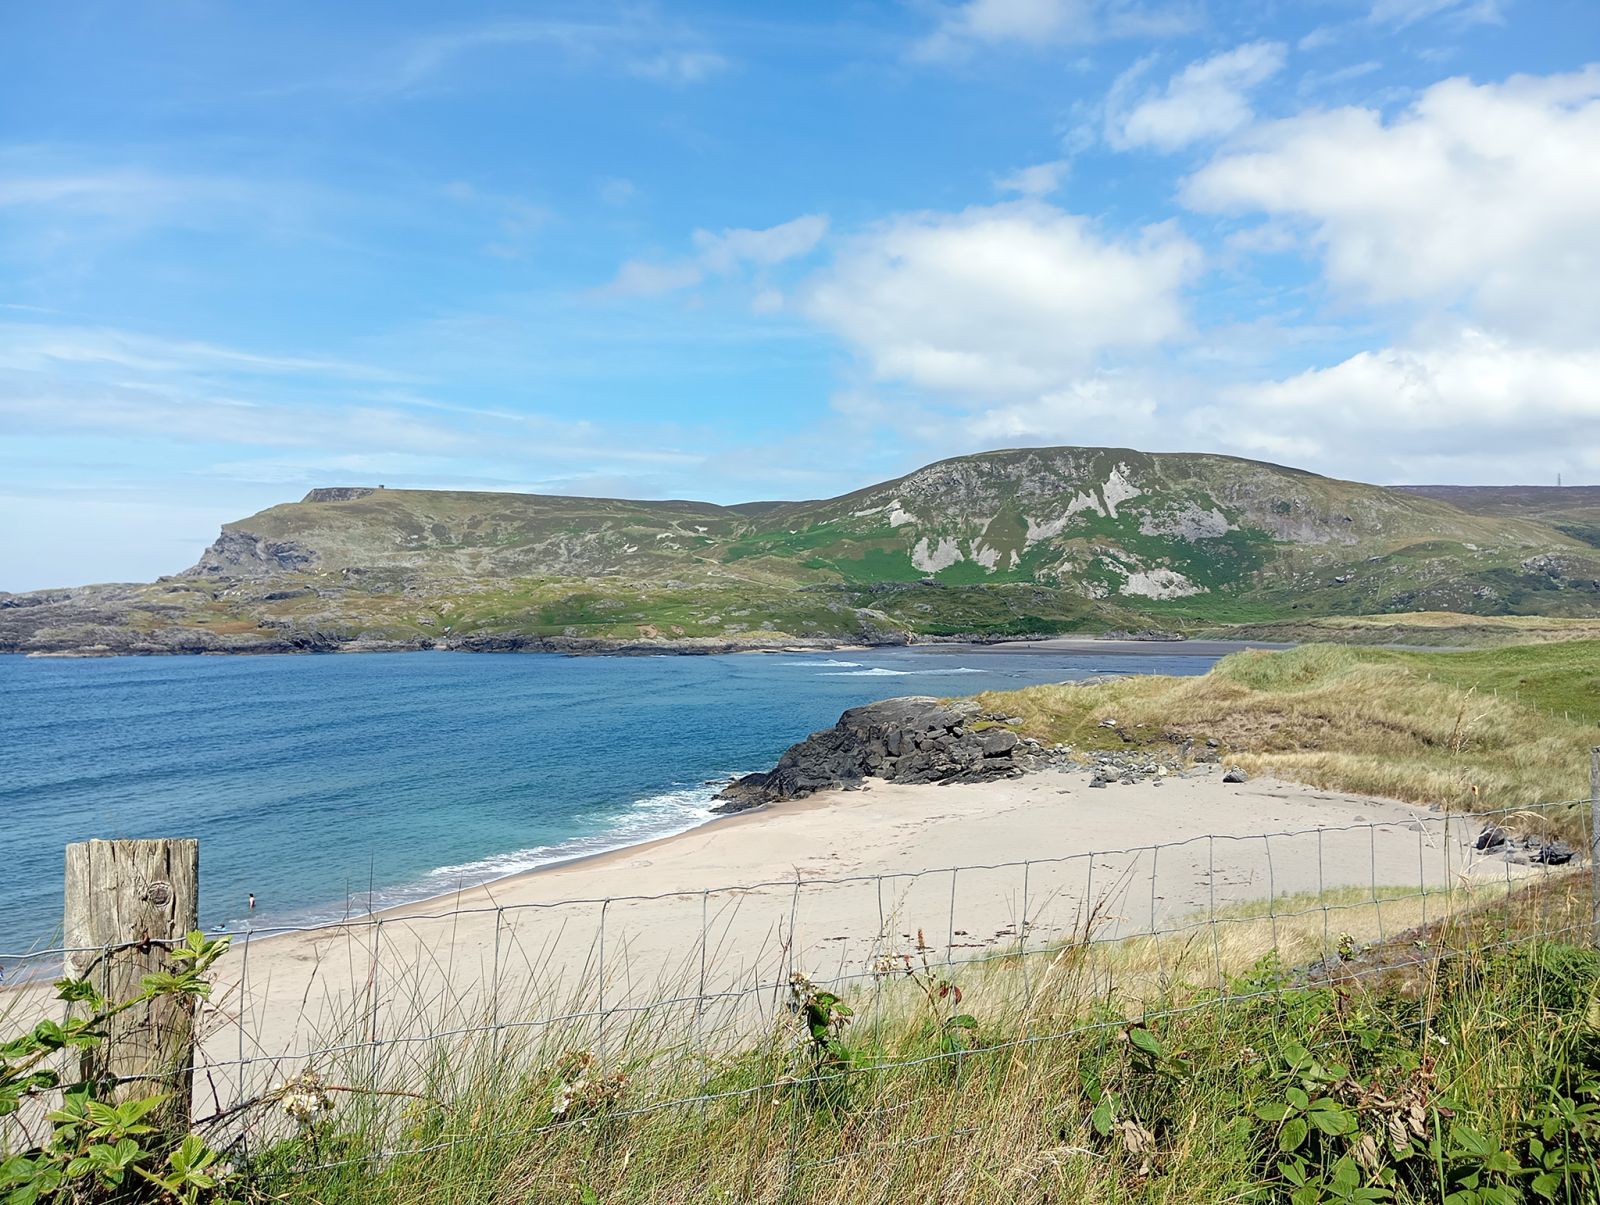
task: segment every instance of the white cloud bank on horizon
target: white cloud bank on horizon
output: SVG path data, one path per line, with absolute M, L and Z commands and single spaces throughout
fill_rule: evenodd
M 1483 458 L 1486 446 L 1502 457 L 1547 468 L 1535 480 L 1553 478 L 1552 464 L 1600 474 L 1600 386 L 1600 351 L 1588 348 L 1559 351 L 1517 344 L 1474 328 L 1464 328 L 1452 337 L 1415 348 L 1387 348 L 1359 353 L 1329 368 L 1311 369 L 1290 378 L 1229 389 L 1212 417 L 1231 426 L 1242 450 L 1296 460 L 1359 459 L 1368 454 L 1375 431 L 1387 442 L 1406 447 L 1414 434 L 1428 459 Z
M 1258 126 L 1184 182 L 1181 197 L 1191 208 L 1212 213 L 1258 214 L 1301 224 L 1307 244 L 1321 254 L 1331 284 L 1373 303 L 1467 304 L 1481 319 L 1528 336 L 1570 335 L 1589 339 L 1600 331 L 1600 309 L 1592 301 L 1600 271 L 1600 65 L 1577 73 L 1545 77 L 1515 76 L 1500 85 L 1449 79 L 1434 85 L 1392 121 L 1374 109 L 1347 107 L 1278 120 Z
M 1297 224 L 1322 259 L 1330 286 L 1358 300 L 1411 310 L 1415 324 L 1406 340 L 1281 380 L 1232 389 L 1223 398 L 1242 408 L 1244 446 L 1288 456 L 1359 459 L 1373 430 L 1442 460 L 1483 463 L 1493 454 L 1546 480 L 1551 462 L 1592 473 L 1600 470 L 1600 307 L 1594 302 L 1600 248 L 1600 67 L 1579 72 L 1478 85 L 1459 78 L 1436 83 L 1392 121 L 1369 109 L 1346 108 L 1268 123 L 1193 175 L 1183 188 L 1186 202 L 1202 210 L 1265 214 L 1271 222 Z

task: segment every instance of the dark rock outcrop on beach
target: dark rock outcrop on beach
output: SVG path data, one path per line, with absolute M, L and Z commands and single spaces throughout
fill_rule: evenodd
M 1527 834 L 1520 835 L 1509 832 L 1490 820 L 1480 832 L 1473 844 L 1474 849 L 1484 853 L 1502 856 L 1508 861 L 1519 864 L 1556 866 L 1569 864 L 1574 860 L 1577 851 L 1565 841 Z
M 721 794 L 717 813 L 738 812 L 770 802 L 803 798 L 823 789 L 858 787 L 867 777 L 908 784 L 970 782 L 1018 776 L 1046 758 L 1038 743 L 996 725 L 970 703 L 947 704 L 930 697 L 908 697 L 886 700 L 846 711 L 834 727 L 814 733 L 784 753 L 772 771 L 747 775 L 733 782 Z

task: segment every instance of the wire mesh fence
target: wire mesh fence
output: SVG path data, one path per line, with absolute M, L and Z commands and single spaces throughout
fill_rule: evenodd
M 357 1156 L 320 1152 L 311 1168 L 402 1157 L 588 1125 L 593 1110 L 571 1100 L 573 1083 L 599 1095 L 611 1120 L 771 1098 L 828 1083 L 838 1068 L 806 1059 L 805 1005 L 823 993 L 848 1007 L 866 1053 L 850 1066 L 851 1076 L 899 1077 L 1126 1025 L 1128 1016 L 1227 1008 L 1290 982 L 1390 974 L 1394 959 L 1364 962 L 1361 951 L 1411 933 L 1425 946 L 1432 926 L 1511 898 L 1537 901 L 1544 884 L 1579 885 L 1592 906 L 1590 875 L 1576 873 L 1591 840 L 1588 801 L 1570 800 L 1473 816 L 1416 810 L 1406 818 L 1253 834 L 1217 834 L 1117 849 L 839 877 L 806 875 L 664 893 L 573 898 L 485 907 L 415 906 L 321 925 L 238 931 L 200 1018 L 192 1107 L 202 1127 L 240 1154 L 295 1132 L 278 1105 L 297 1084 L 362 1098 L 373 1141 Z M 547 1106 L 506 1127 L 426 1134 L 380 1103 L 427 1101 L 463 1092 L 488 1068 L 497 1077 L 546 1075 Z M 55 948 L 0 955 L 16 983 L 0 1003 L 11 1024 L 57 1009 L 44 979 L 104 950 Z M 1480 941 L 1484 948 L 1538 937 L 1590 941 L 1589 912 L 1556 907 L 1549 892 L 1512 935 Z M 931 1019 L 944 1044 L 907 1052 L 882 1036 Z M 770 1051 L 765 1074 L 719 1082 L 717 1069 L 752 1048 Z M 925 1134 L 894 1129 L 896 1144 L 961 1140 L 955 1114 Z M 1295 974 L 1267 981 L 1248 977 L 1268 953 Z M 820 1161 L 791 1158 L 790 1176 Z

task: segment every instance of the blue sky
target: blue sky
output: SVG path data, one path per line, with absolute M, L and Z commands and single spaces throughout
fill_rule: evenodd
M 1237 453 L 1378 482 L 1600 481 L 1600 7 L 1587 0 L 1313 0 L 1291 4 L 1147 0 L 960 0 L 871 4 L 240 4 L 118 1 L 6 6 L 0 24 L 8 64 L 0 76 L 0 590 L 148 578 L 189 565 L 220 524 L 324 484 L 355 483 L 712 499 L 829 496 L 961 452 L 1027 444 L 1100 444 Z

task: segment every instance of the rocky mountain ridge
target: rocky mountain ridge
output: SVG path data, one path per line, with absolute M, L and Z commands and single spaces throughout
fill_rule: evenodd
M 1206 621 L 1421 610 L 1585 615 L 1600 613 L 1600 549 L 1523 513 L 1472 513 L 1444 500 L 1222 455 L 1149 453 L 1111 447 L 1004 450 L 947 460 L 837 498 L 793 503 L 714 504 L 333 486 L 228 525 L 192 568 L 155 583 L 0 596 L 0 652 L 231 652 L 393 648 L 506 648 L 581 651 L 644 647 L 694 651 L 846 642 L 872 644 L 971 634 L 990 638 L 1117 630 L 1171 630 Z

